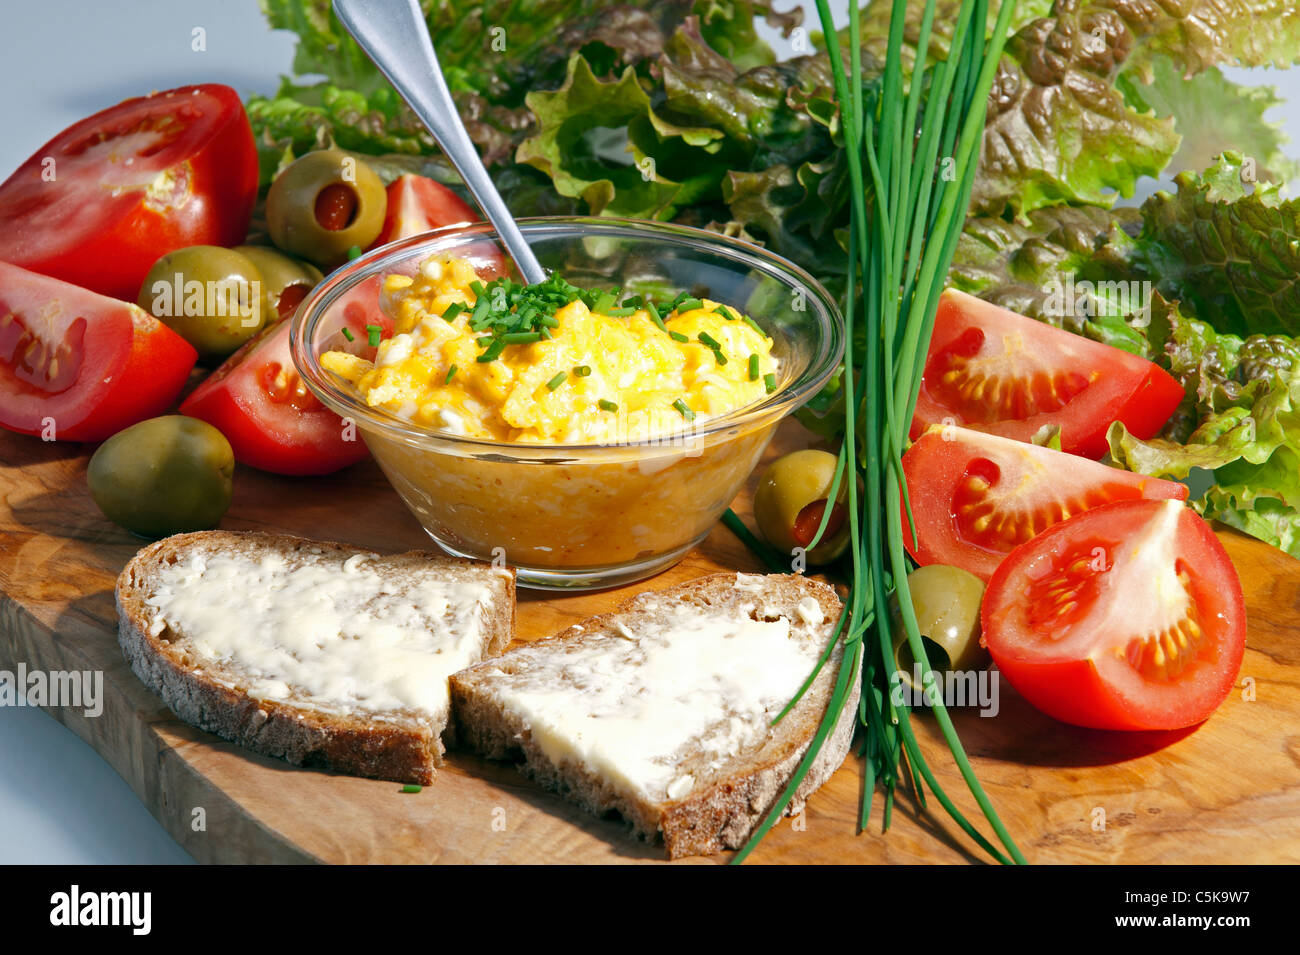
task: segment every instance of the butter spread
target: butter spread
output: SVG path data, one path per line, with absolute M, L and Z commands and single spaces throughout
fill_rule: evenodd
M 801 607 L 797 619 L 756 620 L 723 611 L 708 615 L 692 605 L 691 614 L 639 619 L 617 625 L 614 633 L 561 648 L 540 646 L 519 651 L 510 678 L 503 675 L 490 685 L 503 706 L 526 721 L 535 742 L 551 762 L 584 764 L 607 779 L 656 800 L 685 798 L 698 781 L 681 770 L 681 759 L 698 751 L 713 770 L 743 751 L 761 745 L 769 731 L 769 724 L 799 689 L 825 645 L 808 632 L 811 614 Z
M 219 666 L 237 671 L 251 698 L 259 700 L 289 700 L 298 705 L 325 711 L 383 713 L 409 709 L 433 717 L 445 713 L 449 704 L 448 675 L 480 660 L 484 609 L 493 602 L 493 589 L 484 582 L 447 580 L 438 569 L 404 571 L 398 581 L 368 554 L 358 553 L 341 562 L 336 556 L 298 553 L 292 566 L 279 554 L 197 554 L 159 569 L 157 585 L 146 602 L 153 612 L 150 631 L 156 635 L 168 627 L 180 637 L 180 644 L 200 666 Z

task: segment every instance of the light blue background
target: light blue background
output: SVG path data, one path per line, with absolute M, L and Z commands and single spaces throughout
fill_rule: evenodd
M 57 132 L 87 115 L 130 96 L 197 82 L 223 82 L 245 93 L 274 93 L 280 74 L 290 71 L 294 36 L 269 31 L 254 0 L 119 0 L 113 3 L 82 0 L 41 0 L 35 3 L 6 2 L 0 17 L 0 104 L 0 177 L 5 176 Z M 177 863 L 191 859 L 161 828 L 117 774 L 84 743 L 49 717 L 33 709 L 0 708 L 0 863 Z M 1289 101 L 1271 116 L 1300 139 L 1300 72 L 1229 70 L 1238 82 L 1276 84 Z M 206 51 L 192 50 L 194 28 L 205 30 Z M 1288 153 L 1300 158 L 1300 144 L 1290 143 Z M 805 23 L 817 25 L 809 3 Z

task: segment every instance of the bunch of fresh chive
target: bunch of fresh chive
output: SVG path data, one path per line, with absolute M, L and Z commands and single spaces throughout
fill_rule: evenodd
M 948 59 L 928 63 L 936 0 L 926 0 L 917 41 L 916 72 L 905 85 L 902 53 L 906 0 L 893 1 L 885 69 L 869 109 L 864 102 L 858 0 L 850 0 L 849 75 L 837 45 L 830 56 L 852 192 L 846 310 L 845 434 L 828 499 L 835 500 L 842 480 L 848 480 L 851 574 L 849 598 L 822 660 L 778 721 L 807 690 L 839 641 L 843 651 L 830 703 L 809 748 L 782 795 L 734 861 L 742 861 L 779 818 L 847 704 L 854 680 L 861 679 L 859 718 L 865 728 L 863 797 L 858 829 L 866 829 L 878 782 L 884 791 L 883 828 L 888 829 L 895 788 L 905 770 L 922 809 L 926 808 L 925 785 L 970 837 L 1000 862 L 1024 862 L 974 774 L 938 692 L 926 698 L 962 775 L 1006 853 L 992 844 L 956 807 L 935 780 L 910 726 L 908 706 L 894 704 L 890 690 L 898 676 L 888 599 L 891 583 L 911 653 L 927 675 L 931 672 L 908 589 L 901 494 L 905 492 L 901 464 L 942 284 L 965 219 L 983 131 L 986 107 L 1015 3 L 1002 4 L 990 37 L 985 36 L 989 0 L 963 0 L 954 25 Z M 827 0 L 817 0 L 824 34 L 834 45 L 836 36 Z M 833 509 L 827 508 L 809 550 L 820 540 Z M 848 466 L 856 468 L 866 490 L 861 501 Z M 868 214 L 864 166 L 869 176 L 874 201 Z M 858 310 L 864 314 L 863 334 L 853 333 Z

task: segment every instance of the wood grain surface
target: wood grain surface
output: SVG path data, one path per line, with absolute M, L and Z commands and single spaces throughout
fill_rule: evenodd
M 606 863 L 664 861 L 662 848 L 632 841 L 617 821 L 596 819 L 528 782 L 511 767 L 454 753 L 433 786 L 405 795 L 397 784 L 322 773 L 255 756 L 179 722 L 130 672 L 117 646 L 113 585 L 120 570 L 143 543 L 102 517 L 84 483 L 90 448 L 1 433 L 0 455 L 0 669 L 103 670 L 103 715 L 87 719 L 79 708 L 46 710 L 93 746 L 127 781 L 158 820 L 198 860 L 208 862 L 450 863 L 495 862 Z M 988 794 L 1030 862 L 1228 863 L 1300 861 L 1300 564 L 1266 545 L 1226 529 L 1219 532 L 1243 579 L 1249 616 L 1248 645 L 1238 688 L 1205 724 L 1181 733 L 1121 734 L 1071 728 L 1036 713 L 1002 682 L 998 715 L 982 718 L 975 709 L 953 710 L 955 723 Z M 920 812 L 910 792 L 900 791 L 889 832 L 880 834 L 879 797 L 868 830 L 856 833 L 862 762 L 851 756 L 796 820 L 782 821 L 750 859 L 768 863 L 984 862 L 985 857 L 935 804 Z M 290 480 L 240 467 L 224 529 L 263 529 L 345 542 L 387 553 L 432 545 L 371 461 L 329 478 Z M 647 588 L 666 586 L 720 569 L 761 570 L 741 543 L 720 524 L 702 546 L 653 581 L 601 593 L 554 597 L 522 591 L 518 614 L 519 639 L 540 639 Z M 942 785 L 969 816 L 978 814 L 931 719 L 918 714 L 913 725 Z M 809 443 L 807 433 L 791 422 L 781 429 L 767 456 Z M 748 514 L 749 488 L 737 498 L 736 510 Z M 206 826 L 194 831 L 195 808 L 202 808 Z M 726 862 L 726 854 L 687 862 Z

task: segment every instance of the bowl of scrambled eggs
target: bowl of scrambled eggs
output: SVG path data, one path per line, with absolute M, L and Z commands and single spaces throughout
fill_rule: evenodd
M 434 540 L 450 553 L 515 566 L 520 585 L 551 589 L 585 589 L 626 583 L 662 571 L 705 538 L 754 468 L 780 420 L 822 389 L 843 357 L 843 321 L 832 298 L 816 281 L 791 263 L 749 243 L 680 225 L 604 218 L 522 219 L 519 226 L 550 277 L 531 287 L 516 279 L 493 229 L 487 224 L 449 228 L 384 246 L 337 271 L 315 290 L 293 319 L 290 350 L 305 384 L 323 403 L 355 426 L 404 502 Z M 361 303 L 386 317 L 358 340 L 343 312 L 357 309 L 359 290 L 377 301 Z

